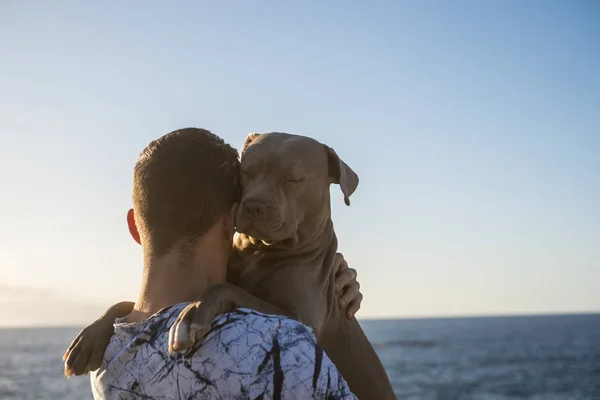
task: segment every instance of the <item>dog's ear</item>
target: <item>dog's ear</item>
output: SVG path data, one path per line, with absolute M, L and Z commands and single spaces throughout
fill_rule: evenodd
M 241 153 L 243 156 L 243 154 L 247 148 L 259 135 L 261 134 L 252 132 L 250 133 L 249 133 L 243 145 Z
M 357 187 L 359 182 L 358 176 L 345 162 L 341 160 L 337 154 L 332 148 L 325 146 L 328 157 L 328 165 L 329 175 L 331 183 L 339 184 L 342 192 L 344 195 L 344 202 L 348 207 L 350 204 L 349 197 L 353 194 Z

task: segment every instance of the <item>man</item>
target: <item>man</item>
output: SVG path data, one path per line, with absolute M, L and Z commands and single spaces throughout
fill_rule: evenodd
M 127 222 L 131 236 L 143 247 L 144 259 L 143 278 L 139 296 L 130 314 L 115 321 L 115 331 L 105 352 L 102 367 L 90 375 L 94 398 L 212 398 L 319 398 L 354 398 L 346 383 L 327 356 L 316 357 L 318 344 L 311 330 L 298 322 L 281 316 L 267 315 L 240 308 L 216 318 L 210 333 L 187 352 L 168 354 L 168 329 L 186 305 L 210 286 L 225 281 L 227 262 L 234 232 L 234 216 L 241 190 L 239 183 L 239 163 L 237 151 L 206 130 L 189 128 L 172 132 L 151 143 L 143 151 L 134 169 L 133 209 L 127 213 Z M 349 284 L 350 288 L 341 300 L 348 303 L 350 314 L 358 309 L 360 302 L 354 271 L 346 268 L 346 272 L 337 280 L 339 285 Z

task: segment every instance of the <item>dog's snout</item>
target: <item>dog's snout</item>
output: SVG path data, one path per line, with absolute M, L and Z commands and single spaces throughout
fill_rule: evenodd
M 266 206 L 262 201 L 255 199 L 247 199 L 243 204 L 243 210 L 246 217 L 250 219 L 256 219 L 261 218 L 265 214 L 266 210 Z

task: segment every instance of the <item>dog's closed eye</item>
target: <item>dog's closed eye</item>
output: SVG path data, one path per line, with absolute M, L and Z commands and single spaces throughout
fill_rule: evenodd
M 307 178 L 295 176 L 291 176 L 287 178 L 287 182 L 294 183 L 302 182 Z

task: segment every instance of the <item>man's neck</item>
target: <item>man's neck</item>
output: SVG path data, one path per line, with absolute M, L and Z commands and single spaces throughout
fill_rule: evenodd
M 132 312 L 127 318 L 127 322 L 140 322 L 166 307 L 180 303 L 192 301 L 213 284 L 225 282 L 226 276 L 226 259 L 209 244 L 199 246 L 189 258 L 183 259 L 180 252 L 175 250 L 160 258 L 145 257 L 144 270 L 140 292 Z

